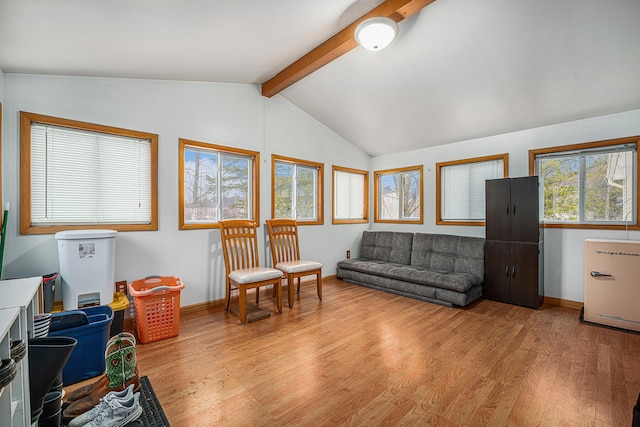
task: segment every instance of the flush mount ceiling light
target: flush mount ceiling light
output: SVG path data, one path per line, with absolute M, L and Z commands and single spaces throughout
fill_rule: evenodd
M 374 17 L 363 21 L 355 28 L 355 39 L 364 48 L 371 51 L 375 51 L 383 49 L 390 44 L 398 33 L 398 25 L 394 20 L 384 17 Z

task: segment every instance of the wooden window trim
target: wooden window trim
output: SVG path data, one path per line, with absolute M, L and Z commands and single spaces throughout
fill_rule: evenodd
M 179 141 L 179 189 L 179 230 L 207 229 L 214 229 L 219 228 L 218 222 L 205 224 L 186 224 L 184 221 L 184 153 L 186 147 L 197 147 L 225 153 L 244 155 L 253 158 L 252 165 L 252 198 L 251 196 L 252 210 L 251 208 L 253 218 L 251 220 L 256 222 L 256 224 L 260 224 L 260 218 L 259 214 L 260 210 L 259 205 L 260 198 L 259 194 L 260 152 L 236 148 L 209 143 L 180 138 Z
M 502 154 L 470 158 L 444 162 L 436 163 L 435 179 L 436 183 L 436 201 L 435 205 L 436 213 L 436 225 L 443 225 L 470 226 L 485 226 L 485 221 L 459 221 L 443 220 L 441 210 L 442 204 L 441 183 L 441 172 L 443 167 L 465 164 L 485 162 L 497 160 L 503 160 L 503 177 L 509 177 L 508 172 L 509 168 L 508 161 L 508 153 L 504 153 Z
M 588 224 L 548 223 L 542 222 L 542 227 L 547 228 L 582 229 L 621 230 L 640 230 L 640 135 L 620 138 L 559 146 L 555 146 L 537 149 L 529 150 L 529 159 L 528 163 L 529 169 L 529 175 L 535 175 L 535 164 L 536 156 L 544 154 L 574 151 L 609 146 L 636 143 L 636 223 L 631 225 L 621 224 Z
M 339 224 L 368 223 L 369 221 L 369 171 L 343 167 L 332 165 L 332 224 Z M 364 184 L 363 216 L 363 219 L 335 219 L 335 189 L 336 191 L 335 174 L 336 171 L 358 174 L 363 176 Z
M 158 135 L 150 133 L 102 125 L 26 112 L 20 112 L 20 234 L 26 235 L 35 234 L 51 234 L 65 230 L 106 228 L 118 231 L 154 231 L 158 229 Z M 150 204 L 151 216 L 149 224 L 111 224 L 87 225 L 41 226 L 31 226 L 31 127 L 33 122 L 80 130 L 91 131 L 127 137 L 150 140 L 150 147 L 151 163 L 150 167 L 151 179 Z
M 0 228 L 4 225 L 2 223 L 4 215 L 3 215 L 5 208 L 4 200 L 2 197 L 3 193 L 2 192 L 2 146 L 3 124 L 3 109 L 2 102 L 0 102 L 0 204 L 2 205 L 0 211 Z
M 408 167 L 374 171 L 374 222 L 381 223 L 415 224 L 423 224 L 424 199 L 423 184 L 423 165 L 419 165 L 417 166 L 412 166 Z M 380 201 L 379 186 L 379 180 L 381 175 L 393 174 L 408 171 L 419 171 L 419 192 L 420 196 L 419 219 L 415 220 L 390 219 L 380 219 L 379 214 L 379 205 Z
M 310 225 L 324 225 L 324 209 L 323 205 L 324 195 L 324 164 L 300 159 L 272 154 L 271 175 L 271 218 L 275 219 L 275 166 L 276 162 L 282 162 L 312 167 L 316 168 L 318 171 L 317 188 L 317 220 L 313 221 L 306 221 L 296 220 L 298 226 Z

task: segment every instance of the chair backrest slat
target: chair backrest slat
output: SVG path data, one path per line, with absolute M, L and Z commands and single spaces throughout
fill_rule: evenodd
M 256 225 L 255 222 L 248 220 L 224 220 L 219 222 L 223 252 L 227 276 L 231 271 L 259 266 Z
M 272 258 L 274 266 L 280 262 L 299 260 L 300 258 L 297 224 L 295 220 L 287 219 L 272 219 L 267 221 Z

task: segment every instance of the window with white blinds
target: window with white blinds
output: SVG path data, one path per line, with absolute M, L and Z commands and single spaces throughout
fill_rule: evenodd
M 333 223 L 343 223 L 368 222 L 368 172 L 364 171 L 333 166 Z
M 467 222 L 482 225 L 485 219 L 485 181 L 491 179 L 504 178 L 506 174 L 507 154 L 502 155 L 462 160 L 437 164 L 437 176 L 439 180 L 438 191 L 439 209 L 437 222 L 443 224 L 449 222 L 454 223 Z
M 128 135 L 121 135 L 33 121 L 30 124 L 30 227 L 101 226 L 135 225 L 148 225 L 153 223 L 153 208 L 152 161 L 153 153 L 152 140 Z

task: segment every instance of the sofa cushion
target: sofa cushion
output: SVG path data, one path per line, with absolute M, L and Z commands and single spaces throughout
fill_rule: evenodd
M 439 270 L 430 269 L 416 266 L 406 265 L 381 261 L 358 258 L 354 259 L 340 261 L 337 265 L 339 269 L 354 271 L 391 279 L 410 282 L 421 285 L 432 286 L 459 292 L 466 292 L 474 286 L 481 284 L 482 280 L 475 275 L 464 273 L 456 273 Z
M 349 259 L 340 261 L 337 264 L 338 268 L 353 271 L 372 274 L 384 277 L 389 277 L 389 271 L 395 268 L 402 268 L 403 264 L 391 263 L 383 261 L 360 258 L 353 259 Z
M 411 259 L 412 244 L 414 233 L 401 232 L 369 231 L 364 231 L 361 243 L 360 258 L 389 262 L 408 265 Z
M 457 236 L 436 234 L 415 233 L 413 240 L 410 265 L 455 273 L 463 273 L 477 277 L 472 281 L 476 284 L 482 283 L 484 276 L 484 249 L 485 239 L 476 237 Z

